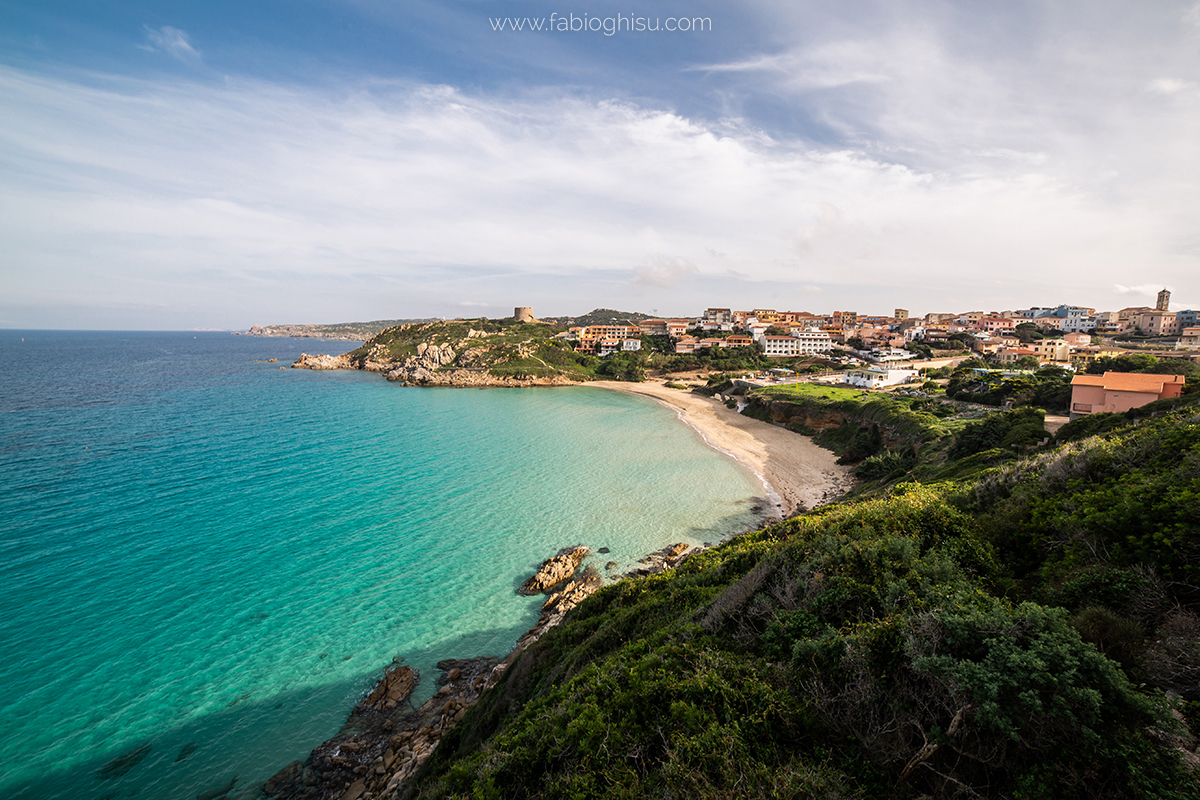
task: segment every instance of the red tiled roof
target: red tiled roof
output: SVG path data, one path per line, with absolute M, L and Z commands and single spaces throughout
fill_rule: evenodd
M 1134 373 L 1124 373 L 1106 372 L 1103 376 L 1095 375 L 1077 375 L 1072 380 L 1072 385 L 1100 386 L 1109 391 L 1149 392 L 1159 394 L 1163 391 L 1164 384 L 1181 384 L 1185 382 L 1183 376 Z

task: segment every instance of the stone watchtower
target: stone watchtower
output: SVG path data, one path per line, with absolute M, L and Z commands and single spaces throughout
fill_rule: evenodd
M 1165 288 L 1158 293 L 1156 309 L 1160 311 L 1169 311 L 1170 291 Z
M 513 318 L 518 322 L 537 322 L 533 315 L 531 307 L 515 307 Z

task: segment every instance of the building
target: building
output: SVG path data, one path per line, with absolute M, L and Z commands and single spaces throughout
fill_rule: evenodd
M 1053 309 L 1036 309 L 1032 320 L 1042 330 L 1059 330 L 1065 333 L 1076 332 L 1090 332 L 1097 327 L 1099 320 L 1094 309 L 1064 305 L 1060 305 Z
M 577 326 L 569 328 L 568 332 L 570 337 L 576 341 L 576 350 L 583 352 L 596 353 L 600 355 L 605 355 L 603 342 L 619 342 L 623 339 L 640 336 L 642 330 L 636 325 L 611 324 L 607 325 Z
M 763 335 L 760 339 L 764 355 L 768 357 L 793 357 L 799 355 L 799 340 L 792 336 L 781 336 Z
M 1086 346 L 1091 344 L 1091 335 L 1083 333 L 1067 333 L 1063 338 L 1071 348 Z
M 828 333 L 817 328 L 810 328 L 802 330 L 792 330 L 791 337 L 796 339 L 799 354 L 808 355 L 822 355 L 830 353 L 832 348 L 832 339 Z
M 1200 327 L 1187 327 L 1182 330 L 1180 340 L 1177 346 L 1182 349 L 1200 349 Z
M 1010 332 L 1014 330 L 1017 323 L 1012 318 L 992 316 L 985 316 L 978 320 L 976 327 L 980 330 L 990 333 L 997 333 Z
M 909 315 L 909 311 L 905 309 L 896 308 L 894 311 L 893 318 L 898 322 L 908 319 Z
M 704 313 L 703 318 L 705 322 L 720 324 L 731 324 L 735 321 L 732 310 L 728 308 L 707 308 Z
M 1165 287 L 1158 293 L 1157 297 L 1156 310 L 1164 311 L 1164 312 L 1169 310 L 1170 297 L 1171 293 Z
M 695 352 L 698 347 L 698 341 L 695 337 L 687 336 L 682 336 L 675 341 L 675 354 L 686 354 Z
M 1033 350 L 1040 362 L 1065 362 L 1069 361 L 1070 347 L 1064 339 L 1047 339 L 1029 343 L 1026 347 Z
M 833 327 L 845 330 L 852 329 L 857 327 L 857 312 L 851 311 L 834 311 L 832 317 L 831 323 Z
M 1118 413 L 1140 407 L 1156 400 L 1181 396 L 1184 383 L 1184 376 L 1107 372 L 1103 375 L 1076 375 L 1072 381 L 1071 418 L 1102 412 Z
M 1148 336 L 1170 336 L 1179 334 L 1180 330 L 1177 316 L 1169 311 L 1161 310 L 1146 310 L 1136 315 L 1132 320 L 1134 329 L 1140 334 Z
M 872 368 L 859 368 L 846 371 L 846 383 L 865 388 L 881 388 L 886 386 L 902 384 L 918 376 L 918 372 L 913 370 Z
M 725 340 L 727 347 L 739 347 L 752 346 L 754 342 L 753 338 L 742 336 L 728 336 Z
M 998 352 L 996 355 L 997 361 L 1002 364 L 1012 364 L 1026 357 L 1038 358 L 1038 354 L 1034 350 L 1024 347 L 1007 348 Z
M 1089 345 L 1072 350 L 1071 356 L 1072 364 L 1079 368 L 1085 368 L 1094 361 L 1100 358 L 1115 358 L 1127 352 L 1122 350 Z

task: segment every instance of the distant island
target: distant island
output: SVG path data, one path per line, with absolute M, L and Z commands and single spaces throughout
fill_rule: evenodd
M 246 331 L 234 331 L 233 335 L 243 335 L 269 337 L 312 338 L 331 340 L 364 341 L 388 328 L 399 325 L 433 321 L 431 319 L 413 319 L 409 320 L 380 320 L 365 322 L 350 322 L 326 324 L 286 324 L 262 326 L 255 324 Z

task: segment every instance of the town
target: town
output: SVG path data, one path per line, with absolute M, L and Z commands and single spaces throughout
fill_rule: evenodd
M 855 386 L 872 389 L 917 382 L 933 367 L 951 366 L 972 357 L 982 359 L 990 369 L 1016 374 L 1051 367 L 1083 374 L 1092 363 L 1135 355 L 1200 362 L 1200 310 L 1170 311 L 1170 292 L 1164 288 L 1158 295 L 1155 307 L 1139 306 L 1112 311 L 1069 305 L 989 312 L 939 313 L 911 316 L 906 309 L 896 308 L 890 316 L 861 315 L 851 310 L 820 314 L 759 308 L 744 311 L 709 307 L 700 317 L 630 320 L 570 327 L 564 336 L 582 353 L 603 357 L 640 351 L 648 340 L 664 344 L 664 350 L 682 356 L 724 348 L 754 348 L 766 358 L 785 359 L 812 357 L 827 370 L 839 364 L 836 380 Z M 1158 399 L 1180 396 L 1185 379 L 1179 375 L 1134 375 L 1119 371 L 1098 375 L 1076 375 L 1072 381 L 1071 417 L 1103 411 L 1124 411 Z M 786 379 L 792 370 L 770 370 L 775 380 Z

